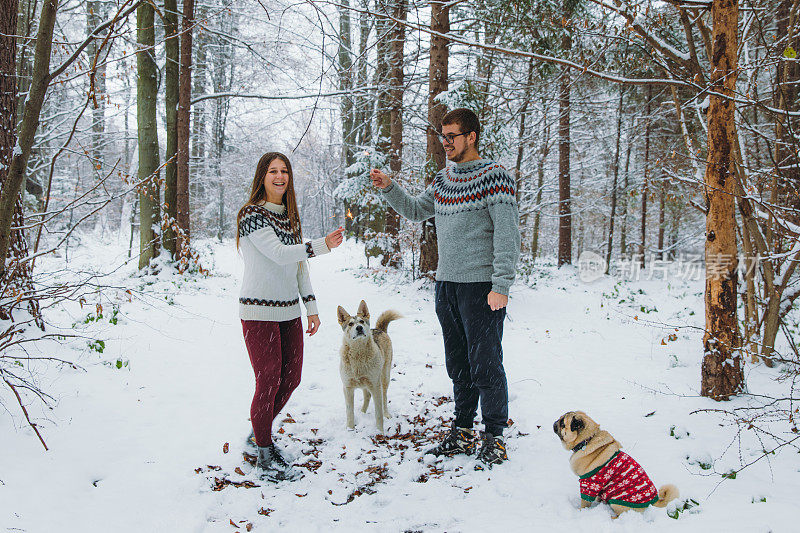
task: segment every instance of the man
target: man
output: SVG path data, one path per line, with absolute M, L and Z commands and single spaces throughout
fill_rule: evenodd
M 373 185 L 381 189 L 389 204 L 404 217 L 417 221 L 435 217 L 439 257 L 435 288 L 436 312 L 442 328 L 447 372 L 453 382 L 455 417 L 451 431 L 441 443 L 426 452 L 440 457 L 474 453 L 478 447 L 473 427 L 479 401 L 485 430 L 482 434 L 477 469 L 501 463 L 508 459 L 502 435 L 508 419 L 508 401 L 507 382 L 502 361 L 502 334 L 509 289 L 514 280 L 520 245 L 520 238 L 514 180 L 504 168 L 496 162 L 481 158 L 478 151 L 481 127 L 477 116 L 470 109 L 458 108 L 443 116 L 441 138 L 447 158 L 456 164 L 439 171 L 426 191 L 413 198 L 379 169 L 372 169 L 370 175 Z

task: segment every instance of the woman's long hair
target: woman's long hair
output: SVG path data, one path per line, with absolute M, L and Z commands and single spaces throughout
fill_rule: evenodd
M 296 201 L 296 197 L 294 189 L 292 168 L 288 157 L 281 153 L 277 152 L 268 152 L 261 157 L 257 165 L 254 178 L 252 184 L 249 198 L 239 211 L 237 216 L 236 241 L 237 249 L 239 245 L 239 233 L 238 228 L 242 215 L 244 209 L 250 205 L 261 204 L 267 200 L 267 196 L 264 184 L 264 180 L 268 169 L 271 163 L 276 159 L 282 160 L 286 165 L 289 175 L 289 179 L 287 189 L 283 196 L 282 204 L 286 206 L 288 218 L 293 231 L 302 238 L 302 233 L 300 219 Z

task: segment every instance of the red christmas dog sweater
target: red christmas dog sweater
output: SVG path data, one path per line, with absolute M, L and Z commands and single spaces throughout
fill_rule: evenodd
M 581 498 L 588 501 L 600 501 L 630 507 L 643 508 L 655 503 L 658 499 L 657 489 L 644 470 L 636 461 L 624 452 L 617 451 L 608 462 L 580 477 L 580 488 Z

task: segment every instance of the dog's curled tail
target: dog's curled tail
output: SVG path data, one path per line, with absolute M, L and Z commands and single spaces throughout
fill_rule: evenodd
M 384 333 L 387 333 L 388 324 L 395 320 L 404 317 L 400 313 L 394 310 L 387 310 L 382 313 L 378 318 L 375 325 L 375 329 Z
M 667 484 L 662 486 L 658 489 L 658 500 L 653 505 L 657 507 L 664 507 L 671 501 L 675 499 L 679 496 L 679 490 L 675 485 L 671 484 Z

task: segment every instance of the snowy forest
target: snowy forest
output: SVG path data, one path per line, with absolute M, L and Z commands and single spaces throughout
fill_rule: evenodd
M 789 0 L 69 0 L 0 0 L 0 444 L 0 529 L 11 531 L 278 531 L 473 531 L 504 528 L 510 531 L 796 531 L 796 492 L 800 487 L 800 393 L 800 2 Z M 416 223 L 398 215 L 369 180 L 370 169 L 379 168 L 411 194 L 422 194 L 448 162 L 439 136 L 446 111 L 472 109 L 481 121 L 480 155 L 503 165 L 515 182 L 521 244 L 503 337 L 509 399 L 508 464 L 476 473 L 464 458 L 432 462 L 421 451 L 450 428 L 453 395 L 434 306 L 438 247 L 434 219 Z M 303 379 L 274 425 L 304 479 L 275 485 L 259 481 L 247 440 L 253 380 L 236 310 L 242 267 L 237 238 L 237 212 L 246 203 L 259 157 L 275 150 L 290 158 L 304 237 L 318 238 L 344 226 L 345 244 L 309 262 L 322 324 L 319 334 L 305 337 Z M 606 505 L 582 510 L 577 479 L 552 425 L 564 411 L 583 410 L 625 445 L 658 484 L 675 483 L 682 493 L 668 507 L 611 518 Z M 386 431 L 376 434 L 368 412 L 347 431 L 339 376 L 338 304 L 353 314 L 364 299 L 375 317 L 390 307 L 405 316 L 389 327 L 395 352 Z

